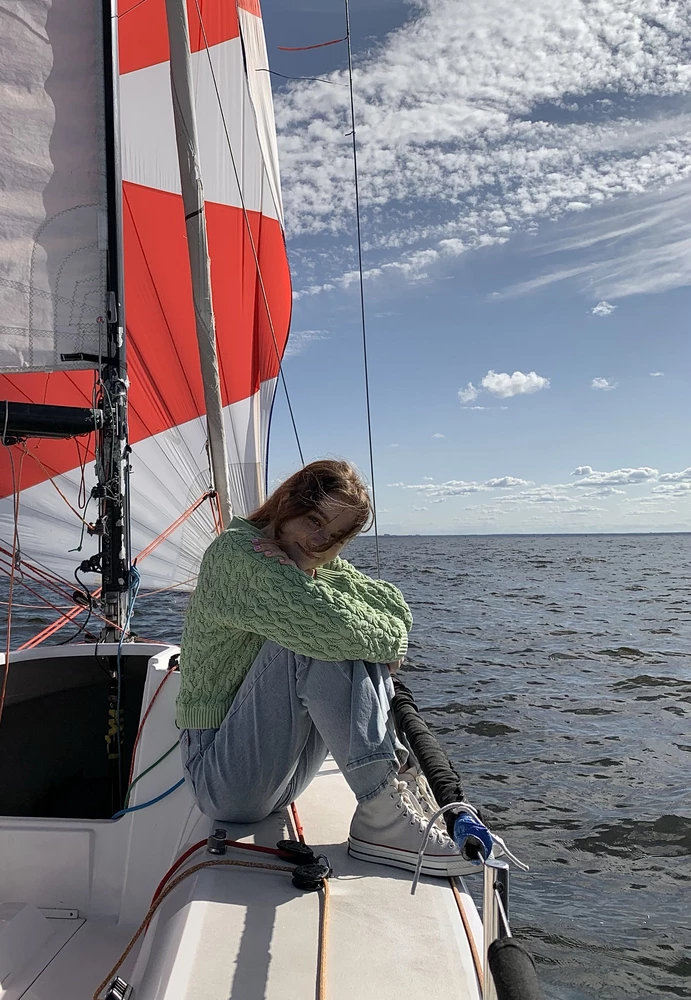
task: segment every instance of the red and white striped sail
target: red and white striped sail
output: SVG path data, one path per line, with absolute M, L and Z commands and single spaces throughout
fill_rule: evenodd
M 237 513 L 249 512 L 262 498 L 269 416 L 290 319 L 291 291 L 284 239 L 274 120 L 261 15 L 256 0 L 187 0 L 200 159 L 205 198 L 213 298 L 233 504 Z M 119 0 L 120 97 L 127 368 L 130 381 L 129 433 L 131 446 L 132 550 L 135 556 L 191 506 L 211 485 L 206 445 L 206 428 L 170 89 L 168 41 L 164 0 Z M 81 474 L 78 442 L 29 440 L 22 472 L 19 524 L 23 554 L 70 575 L 77 561 L 97 549 L 94 540 L 85 543 L 82 555 L 67 553 L 78 544 L 81 523 L 55 489 L 56 484 L 75 507 Z M 206 502 L 140 565 L 145 585 L 162 586 L 191 580 L 214 530 L 210 507 Z M 82 406 L 91 404 L 94 376 L 91 371 L 0 375 L 0 398 Z M 0 449 L 0 537 L 11 541 L 12 482 L 7 447 Z M 86 478 L 87 490 L 94 481 L 89 463 Z

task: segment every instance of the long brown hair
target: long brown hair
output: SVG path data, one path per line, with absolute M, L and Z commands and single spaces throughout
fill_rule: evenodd
M 249 516 L 248 520 L 261 529 L 270 525 L 276 537 L 280 536 L 281 529 L 288 520 L 316 511 L 327 496 L 341 503 L 345 509 L 353 513 L 354 527 L 346 534 L 327 543 L 323 548 L 328 549 L 334 544 L 354 536 L 371 525 L 373 514 L 370 498 L 366 488 L 355 468 L 345 461 L 324 459 L 310 463 L 284 481 L 267 499 L 264 504 Z

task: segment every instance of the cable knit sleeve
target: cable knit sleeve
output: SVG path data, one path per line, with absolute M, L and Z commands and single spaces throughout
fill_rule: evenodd
M 413 622 L 412 614 L 400 590 L 393 584 L 385 580 L 376 580 L 359 571 L 345 559 L 336 556 L 321 573 L 328 582 L 332 572 L 339 575 L 339 589 L 346 589 L 374 608 L 384 610 L 398 618 L 404 625 L 408 633 L 411 629 Z
M 328 661 L 363 659 L 372 662 L 390 662 L 403 658 L 407 649 L 407 629 L 401 618 L 382 602 L 376 607 L 366 601 L 356 592 L 344 593 L 329 584 L 327 580 L 314 579 L 294 567 L 285 565 L 252 549 L 250 537 L 229 530 L 208 550 L 200 573 L 208 613 L 219 623 L 258 634 L 300 654 Z

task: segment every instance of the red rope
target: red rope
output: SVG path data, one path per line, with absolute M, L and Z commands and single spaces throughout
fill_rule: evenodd
M 34 648 L 68 624 L 81 612 L 85 610 L 83 605 L 76 605 L 66 612 L 62 612 L 41 595 L 24 584 L 33 593 L 59 614 L 61 617 L 25 643 L 18 647 L 19 650 Z M 135 561 L 143 559 L 174 532 L 188 517 L 192 515 L 205 500 L 210 499 L 213 503 L 214 491 L 207 491 L 185 511 L 166 529 L 138 554 Z M 58 593 L 64 598 L 64 592 L 59 591 L 55 585 L 54 581 L 65 584 L 61 579 L 28 563 L 24 565 L 34 573 L 33 581 L 41 583 Z M 13 555 L 9 551 L 0 546 L 0 554 Z M 92 593 L 92 598 L 100 596 L 101 587 Z M 14 568 L 14 556 L 12 562 L 12 573 Z M 98 616 L 107 622 L 108 621 L 96 612 Z M 2 701 L 0 701 L 0 716 L 1 714 Z M 8 645 L 9 643 L 9 628 L 8 630 Z M 7 667 L 4 672 L 6 678 Z M 36 574 L 40 579 L 35 579 Z
M 291 810 L 297 836 L 301 843 L 305 843 L 304 829 L 303 829 L 295 803 L 293 801 L 290 805 Z
M 207 840 L 205 839 L 197 842 L 176 859 L 160 881 L 152 897 L 152 905 L 156 900 L 170 879 L 188 858 L 207 844 Z M 290 858 L 289 853 L 284 852 L 279 849 L 232 840 L 226 840 L 225 845 L 235 849 L 240 849 L 272 855 L 285 860 Z
M 75 619 L 81 613 L 88 608 L 84 605 L 80 604 L 72 607 L 69 611 L 61 613 L 61 617 L 49 625 L 34 637 L 18 647 L 18 651 L 25 649 L 33 649 Z M 91 595 L 92 600 L 100 595 L 101 588 L 97 588 Z M 58 610 L 52 604 L 50 605 L 54 610 Z
M 144 558 L 149 554 L 185 521 L 208 498 L 214 496 L 213 491 L 207 491 L 193 504 L 178 517 L 173 523 L 158 536 L 146 547 L 142 550 L 136 558 L 134 563 Z

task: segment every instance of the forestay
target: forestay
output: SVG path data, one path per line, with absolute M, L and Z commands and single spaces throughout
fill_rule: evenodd
M 164 0 L 120 0 L 118 13 L 126 337 L 130 408 L 132 551 L 134 557 L 211 488 L 204 410 L 172 110 Z M 187 0 L 202 178 L 206 207 L 213 296 L 233 506 L 239 514 L 250 510 L 262 500 L 269 416 L 290 318 L 291 292 L 284 238 L 274 120 L 261 16 L 257 0 L 241 0 L 239 7 L 227 0 Z M 50 476 L 76 508 L 85 443 L 29 440 L 21 480 L 20 533 L 23 556 L 39 560 L 70 577 L 77 561 L 97 550 L 96 541 L 88 538 L 80 555 L 67 554 L 79 542 L 80 522 L 51 484 Z M 147 585 L 160 586 L 193 581 L 201 555 L 214 533 L 210 504 L 204 503 L 139 566 Z M 78 406 L 91 406 L 94 372 L 0 374 L 0 398 Z M 0 449 L 0 535 L 6 544 L 11 540 L 12 483 L 7 448 Z M 92 486 L 93 445 L 89 443 L 86 488 Z M 58 18 L 67 0 L 54 0 L 52 17 Z

